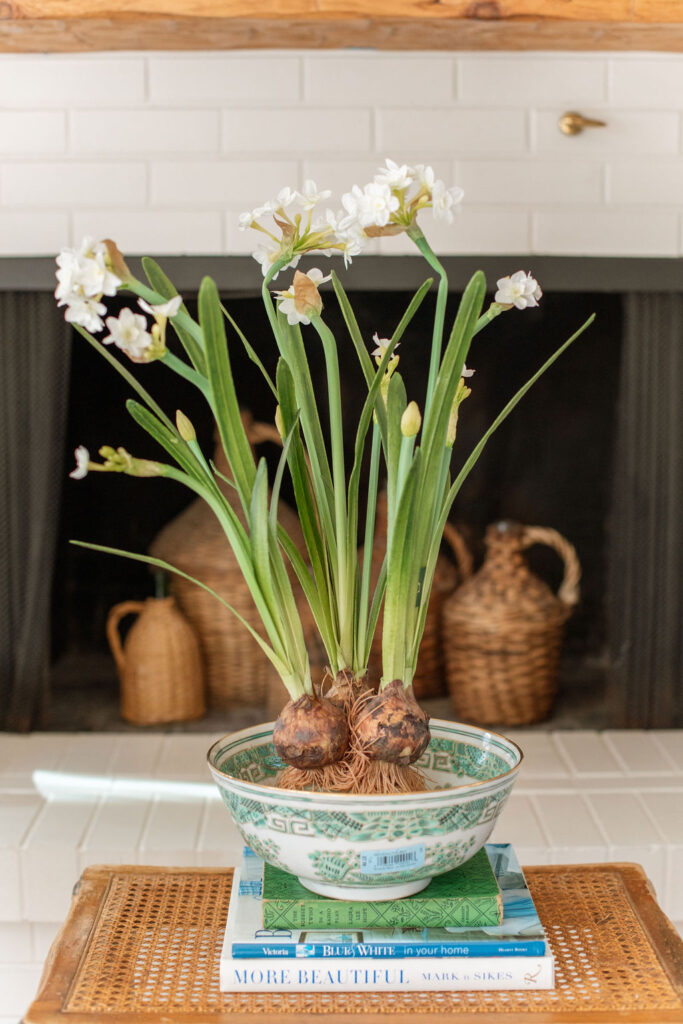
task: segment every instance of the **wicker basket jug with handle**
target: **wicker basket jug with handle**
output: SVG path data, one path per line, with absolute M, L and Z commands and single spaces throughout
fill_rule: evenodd
M 205 713 L 203 669 L 198 641 L 193 629 L 178 609 L 173 597 L 167 596 L 139 601 L 128 601 L 115 605 L 109 613 L 106 629 L 108 641 L 115 660 L 120 681 L 121 714 L 129 722 L 139 725 L 150 725 L 199 718 Z M 118 625 L 124 617 L 131 614 L 138 615 L 122 644 Z
M 277 680 L 267 659 L 253 638 L 233 614 L 210 594 L 186 579 L 173 574 L 169 587 L 182 612 L 197 632 L 206 673 L 207 698 L 211 707 L 224 710 L 237 706 L 265 704 Z M 157 534 L 149 548 L 150 555 L 163 559 L 209 586 L 229 603 L 259 634 L 263 635 L 263 627 L 251 594 L 223 530 L 212 510 L 202 498 L 197 498 Z M 302 619 L 313 676 L 321 657 L 317 629 L 293 573 L 292 583 Z M 242 417 L 251 446 L 270 441 L 282 445 L 282 440 L 274 424 L 256 422 L 246 410 Z M 299 521 L 295 512 L 281 500 L 277 516 L 300 551 L 306 550 Z M 243 523 L 244 514 L 234 488 L 219 478 L 217 483 Z M 215 448 L 214 463 L 222 476 L 229 477 L 230 471 L 219 440 Z M 278 712 L 288 698 L 282 686 L 284 697 L 278 708 Z
M 557 673 L 565 623 L 579 597 L 580 564 L 574 547 L 553 529 L 502 522 L 489 527 L 486 534 L 487 555 L 482 568 L 445 601 L 442 608 L 442 623 L 447 682 L 456 715 L 464 721 L 487 725 L 522 725 L 541 721 L 549 716 L 557 689 Z M 564 561 L 564 577 L 557 595 L 529 569 L 524 554 L 525 549 L 536 543 L 550 545 Z

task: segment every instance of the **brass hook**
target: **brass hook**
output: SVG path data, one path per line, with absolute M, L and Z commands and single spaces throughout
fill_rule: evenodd
M 602 127 L 606 126 L 606 122 L 595 119 L 587 118 L 576 112 L 567 112 L 561 116 L 558 122 L 558 126 L 561 132 L 566 135 L 575 135 L 580 134 L 586 127 Z

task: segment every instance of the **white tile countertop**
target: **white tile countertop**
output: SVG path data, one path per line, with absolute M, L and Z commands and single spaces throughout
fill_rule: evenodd
M 85 867 L 96 863 L 127 863 L 199 866 L 235 865 L 243 846 L 205 766 L 205 755 L 217 734 L 34 733 L 26 736 L 0 733 L 0 1024 L 15 1024 L 35 994 L 43 961 L 59 925 L 67 913 L 74 884 Z M 507 731 L 526 754 L 522 770 L 492 838 L 513 843 L 523 864 L 628 861 L 643 865 L 666 915 L 683 928 L 683 731 Z

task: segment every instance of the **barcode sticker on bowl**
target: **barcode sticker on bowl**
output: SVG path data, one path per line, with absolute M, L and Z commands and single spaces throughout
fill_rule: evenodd
M 425 845 L 411 846 L 397 849 L 362 851 L 361 856 L 361 873 L 374 875 L 420 867 L 425 863 Z

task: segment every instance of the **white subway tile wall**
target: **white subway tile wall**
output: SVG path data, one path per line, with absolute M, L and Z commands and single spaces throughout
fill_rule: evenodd
M 607 256 L 683 256 L 683 55 L 640 53 L 484 53 L 333 51 L 237 51 L 228 53 L 109 53 L 81 55 L 0 55 L 0 257 L 48 255 L 88 234 L 114 237 L 126 253 L 213 254 L 249 253 L 259 241 L 253 232 L 238 233 L 235 223 L 238 212 L 262 202 L 284 184 L 296 185 L 309 176 L 335 190 L 334 206 L 352 183 L 364 184 L 384 158 L 434 163 L 441 178 L 465 187 L 464 211 L 451 227 L 423 218 L 435 247 L 442 254 L 532 253 Z M 607 122 L 572 138 L 561 134 L 556 122 L 569 109 Z M 401 254 L 414 251 L 401 235 L 375 244 L 368 251 Z
M 15 1023 L 34 996 L 45 956 L 69 905 L 72 889 L 84 867 L 100 863 L 130 863 L 206 867 L 238 864 L 243 843 L 208 775 L 204 755 L 216 737 L 208 734 L 34 734 L 27 736 L 0 733 L 0 1024 Z M 508 733 L 524 749 L 524 767 L 491 839 L 515 844 L 522 864 L 633 861 L 644 866 L 665 912 L 683 929 L 683 891 L 679 883 L 683 864 L 683 731 L 571 731 L 541 732 L 527 730 Z M 34 769 L 100 777 L 102 792 L 67 799 L 53 783 L 49 796 L 37 790 Z M 121 793 L 120 782 L 133 778 L 149 785 L 125 796 Z M 186 789 L 168 792 L 172 782 L 198 786 L 191 796 Z

